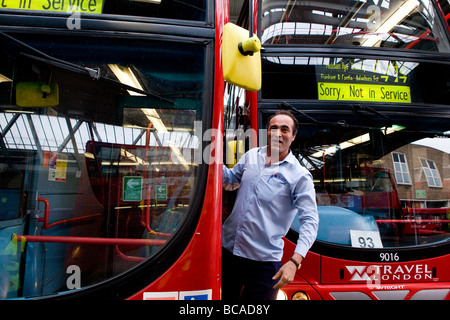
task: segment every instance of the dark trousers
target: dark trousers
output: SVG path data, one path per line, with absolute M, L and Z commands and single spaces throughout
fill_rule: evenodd
M 278 290 L 272 289 L 279 279 L 271 280 L 281 266 L 281 262 L 261 262 L 248 259 L 233 255 L 231 252 L 223 248 L 222 251 L 222 299 L 227 301 L 232 300 L 254 301 L 257 300 L 276 300 Z

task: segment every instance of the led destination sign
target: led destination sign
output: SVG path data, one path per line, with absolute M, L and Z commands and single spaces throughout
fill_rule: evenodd
M 316 66 L 316 73 L 318 96 L 318 100 L 339 101 L 356 101 L 377 102 L 400 103 L 411 103 L 411 93 L 409 83 L 409 78 L 405 72 L 399 65 L 404 66 L 399 63 L 390 61 L 364 60 L 365 64 L 361 63 L 354 63 L 353 61 L 341 62 L 336 64 L 332 64 Z
M 28 10 L 38 11 L 53 12 L 64 12 L 68 13 L 75 12 L 101 14 L 103 5 L 103 0 L 0 0 L 0 9 Z
M 318 82 L 319 100 L 340 100 L 382 102 L 411 103 L 410 92 L 410 88 L 407 86 L 379 85 L 374 85 L 355 83 L 332 83 Z

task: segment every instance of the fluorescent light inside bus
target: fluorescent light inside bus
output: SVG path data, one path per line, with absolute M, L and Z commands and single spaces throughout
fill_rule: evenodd
M 339 150 L 343 150 L 347 148 L 352 147 L 356 145 L 364 143 L 370 140 L 370 135 L 371 134 L 367 133 L 362 135 L 348 140 L 343 142 L 338 145 L 331 146 L 315 153 L 310 156 L 312 157 L 319 158 L 325 155 L 332 154 L 336 153 L 337 150 L 339 145 Z M 384 127 L 380 129 L 387 135 L 404 129 L 404 127 L 396 125 L 393 126 L 388 128 Z

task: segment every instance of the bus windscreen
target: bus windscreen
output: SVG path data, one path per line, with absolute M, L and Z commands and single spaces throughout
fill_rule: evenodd
M 200 44 L 118 38 L 60 37 L 57 41 L 51 34 L 16 35 L 10 33 L 10 37 L 3 41 L 0 63 L 0 125 L 1 137 L 0 168 L 0 298 L 32 297 L 53 294 L 96 284 L 124 273 L 170 247 L 171 239 L 181 236 L 184 224 L 197 216 L 194 207 L 202 198 L 201 164 L 194 162 L 194 153 L 201 150 L 201 142 L 194 134 L 195 124 L 203 121 L 205 58 L 205 46 Z M 21 83 L 26 83 L 22 92 L 38 91 L 43 102 L 38 105 L 19 106 L 16 100 L 25 94 L 16 92 Z M 69 270 L 78 270 L 78 281 L 66 282 Z M 44 103 L 57 87 L 59 99 Z

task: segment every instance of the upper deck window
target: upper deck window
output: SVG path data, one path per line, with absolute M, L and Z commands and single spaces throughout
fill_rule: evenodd
M 262 33 L 261 37 L 263 45 L 295 45 L 302 44 L 377 47 L 401 49 L 406 50 L 410 49 L 445 52 L 449 52 L 449 45 L 445 30 L 430 0 L 371 0 L 367 1 L 343 0 L 333 1 L 329 0 L 321 1 L 281 1 L 263 0 L 262 5 L 261 15 L 262 22 L 261 27 Z
M 22 1 L 14 1 L 2 2 L 0 9 L 8 10 L 32 12 L 42 12 L 54 14 L 69 14 L 74 13 L 87 14 L 106 15 L 111 14 L 115 15 L 147 17 L 184 20 L 206 21 L 206 0 L 184 0 L 180 1 L 172 0 L 24 0 Z

